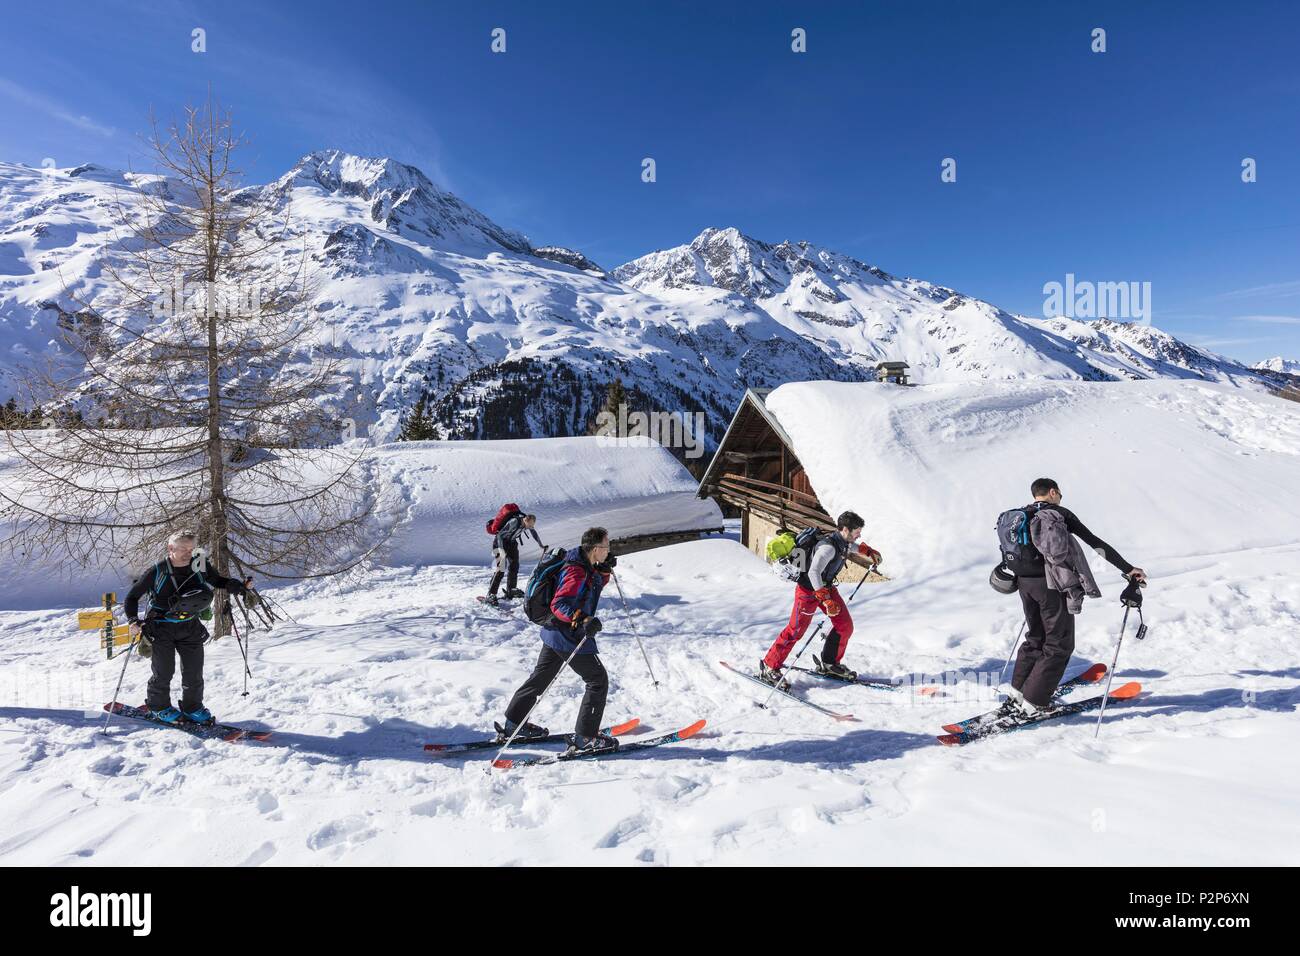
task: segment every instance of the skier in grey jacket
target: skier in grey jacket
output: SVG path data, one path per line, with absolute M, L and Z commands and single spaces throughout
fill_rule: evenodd
M 1011 568 L 1017 574 L 1017 586 L 1026 618 L 1026 636 L 1017 656 L 1008 704 L 1030 714 L 1051 708 L 1053 695 L 1066 669 L 1075 646 L 1075 620 L 1068 603 L 1071 586 L 1086 590 L 1079 566 L 1084 553 L 1068 536 L 1075 536 L 1094 549 L 1131 580 L 1146 581 L 1146 572 L 1126 561 L 1114 548 L 1091 532 L 1070 510 L 1061 507 L 1062 494 L 1056 481 L 1041 477 L 1030 485 L 1034 501 L 1025 510 L 1029 514 L 1034 551 L 1046 544 L 1049 553 L 1040 552 L 1041 560 Z M 1081 580 L 1070 581 L 1070 570 Z M 1099 594 L 1095 581 L 1091 581 L 1091 588 Z M 1052 582 L 1068 586 L 1059 590 Z M 1071 544 L 1078 554 L 1071 558 Z M 1082 603 L 1082 590 L 1077 599 Z

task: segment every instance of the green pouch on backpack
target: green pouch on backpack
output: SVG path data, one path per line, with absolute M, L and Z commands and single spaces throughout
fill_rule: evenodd
M 770 540 L 765 549 L 766 557 L 769 562 L 777 562 L 786 558 L 795 547 L 796 539 L 793 533 L 783 530 Z

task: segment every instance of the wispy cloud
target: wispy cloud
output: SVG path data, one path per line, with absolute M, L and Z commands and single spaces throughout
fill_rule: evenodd
M 107 137 L 117 136 L 117 129 L 98 122 L 83 114 L 78 114 L 52 99 L 4 78 L 0 77 L 0 93 L 30 108 L 44 113 L 50 117 L 73 126 L 84 131 Z
M 1204 348 L 1212 349 L 1253 344 L 1273 340 L 1266 338 L 1230 338 L 1199 336 L 1193 336 L 1185 337 L 1190 344 Z
M 1220 294 L 1218 298 L 1239 298 L 1276 296 L 1280 297 L 1300 295 L 1300 279 L 1234 290 Z
M 1233 317 L 1233 321 L 1280 325 L 1300 325 L 1300 316 L 1276 315 L 1245 315 Z

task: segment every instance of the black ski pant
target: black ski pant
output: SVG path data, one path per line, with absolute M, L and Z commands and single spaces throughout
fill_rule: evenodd
M 573 656 L 570 666 L 584 681 L 586 685 L 575 727 L 576 734 L 591 737 L 599 731 L 608 693 L 608 675 L 597 654 L 578 654 Z M 517 723 L 522 722 L 534 704 L 563 666 L 567 656 L 544 644 L 533 671 L 511 700 L 505 712 L 506 719 Z
M 197 618 L 185 622 L 173 623 L 158 621 L 146 621 L 143 626 L 144 632 L 152 644 L 151 658 L 152 672 L 147 689 L 147 706 L 154 710 L 161 710 L 171 705 L 170 685 L 175 671 L 176 657 L 180 657 L 182 691 L 180 709 L 192 712 L 203 704 L 204 682 L 203 678 L 204 646 L 209 634 Z
M 1011 683 L 1013 687 L 1021 691 L 1027 701 L 1037 706 L 1048 704 L 1067 667 L 1075 647 L 1075 616 L 1069 613 L 1062 593 L 1048 588 L 1046 578 L 1019 576 L 1017 586 L 1026 618 L 1026 635 L 1018 653 Z
M 517 588 L 517 580 L 520 560 L 518 543 L 514 540 L 506 540 L 495 553 L 496 563 L 496 570 L 493 576 L 488 591 L 488 595 L 495 595 L 502 581 L 503 576 L 507 578 L 506 583 L 507 593 Z

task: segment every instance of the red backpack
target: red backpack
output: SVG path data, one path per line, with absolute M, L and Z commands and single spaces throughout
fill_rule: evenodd
M 513 515 L 521 513 L 521 510 L 517 504 L 513 503 L 507 503 L 500 508 L 495 517 L 489 520 L 486 525 L 486 530 L 489 535 L 495 536 L 500 530 L 503 524 Z

